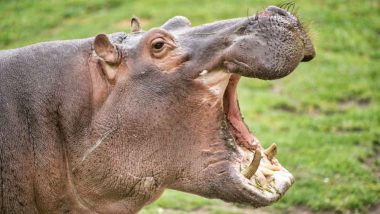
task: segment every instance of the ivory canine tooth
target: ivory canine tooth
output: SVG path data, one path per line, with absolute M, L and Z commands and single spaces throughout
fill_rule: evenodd
M 262 172 L 263 171 L 258 170 L 257 171 L 254 176 L 255 176 L 255 179 L 257 179 L 261 186 L 266 186 L 268 184 L 268 180 L 264 175 Z
M 257 150 L 256 148 L 254 156 L 251 163 L 242 173 L 245 177 L 249 179 L 254 175 L 258 168 L 260 163 L 261 157 L 261 152 L 258 148 Z
M 264 167 L 269 169 L 273 171 L 280 171 L 281 169 L 281 167 L 279 166 L 266 163 L 264 163 L 263 166 Z
M 208 71 L 207 70 L 203 70 L 199 75 L 200 76 L 202 76 L 208 73 Z
M 292 185 L 292 180 L 291 179 L 287 179 L 287 182 L 286 182 L 288 186 Z
M 267 168 L 263 167 L 262 169 L 261 167 L 261 171 L 264 175 L 266 177 L 270 176 L 274 174 L 274 171 L 271 170 Z
M 277 146 L 274 142 L 270 147 L 267 147 L 269 148 L 265 150 L 264 153 L 270 161 L 271 160 L 275 157 L 275 156 L 277 152 Z

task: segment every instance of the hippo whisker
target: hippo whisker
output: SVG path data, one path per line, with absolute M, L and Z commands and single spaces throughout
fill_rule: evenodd
M 292 13 L 294 13 L 295 5 L 294 1 L 293 4 L 292 3 L 288 11 Z
M 252 24 L 250 25 L 254 24 L 255 20 L 256 22 L 258 18 L 258 15 L 257 17 L 258 12 L 257 10 L 254 17 L 253 17 L 249 15 L 249 9 L 247 9 L 247 17 L 249 24 Z
M 250 21 L 249 10 L 249 8 L 247 8 L 247 11 L 246 16 L 249 21 Z
M 286 10 L 290 12 L 292 12 L 292 10 L 293 10 L 295 6 L 295 2 L 286 2 L 284 3 L 279 5 L 278 7 Z
M 257 21 L 258 19 L 258 11 L 255 15 L 254 20 Z
M 284 6 L 290 2 L 284 2 L 279 4 L 278 3 L 277 7 L 284 9 Z

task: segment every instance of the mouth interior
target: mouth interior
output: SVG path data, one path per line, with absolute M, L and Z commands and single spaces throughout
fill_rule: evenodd
M 284 170 L 275 157 L 274 157 L 277 151 L 277 147 L 274 143 L 268 149 L 264 150 L 257 139 L 250 131 L 244 121 L 238 104 L 237 91 L 237 86 L 240 79 L 240 75 L 232 74 L 229 79 L 229 81 L 223 96 L 223 109 L 230 133 L 232 134 L 238 147 L 239 152 L 242 154 L 243 158 L 237 162 L 238 170 L 246 179 L 253 182 L 258 189 L 262 188 L 267 190 L 273 180 L 273 176 L 276 171 Z
M 233 135 L 236 141 L 239 146 L 251 151 L 255 150 L 259 142 L 257 140 L 254 136 L 249 130 L 244 122 L 238 105 L 237 94 L 237 89 L 238 81 L 240 80 L 240 76 L 235 74 L 231 76 L 223 97 L 223 108 L 229 127 L 230 131 Z
M 237 95 L 237 86 L 241 76 L 224 70 L 209 72 L 204 69 L 199 75 L 198 81 L 205 85 L 212 94 L 216 95 L 222 105 L 224 115 L 224 119 L 227 124 L 228 130 L 234 139 L 237 150 L 239 154 L 237 159 L 232 163 L 232 168 L 234 168 L 241 185 L 239 188 L 243 188 L 255 195 L 261 195 L 264 197 L 272 197 L 273 200 L 280 197 L 293 183 L 293 176 L 284 168 L 280 164 L 275 157 L 277 151 L 277 147 L 274 143 L 268 148 L 264 150 L 257 138 L 252 134 L 246 125 L 240 112 Z M 226 143 L 230 144 L 230 136 L 227 136 L 228 141 Z

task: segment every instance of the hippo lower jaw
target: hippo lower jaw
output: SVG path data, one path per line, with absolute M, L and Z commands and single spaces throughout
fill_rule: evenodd
M 227 129 L 229 133 L 225 138 L 227 144 L 233 144 L 233 147 L 236 148 L 239 158 L 234 161 L 227 166 L 229 175 L 221 180 L 229 180 L 228 186 L 235 189 L 231 191 L 239 192 L 239 197 L 227 197 L 222 199 L 233 202 L 248 204 L 255 207 L 266 206 L 276 201 L 284 195 L 284 194 L 294 182 L 294 178 L 292 174 L 287 171 L 279 162 L 275 157 L 277 150 L 276 144 L 272 144 L 268 149 L 264 150 L 257 138 L 251 133 L 244 121 L 238 105 L 237 91 L 237 87 L 240 75 L 230 73 L 226 71 L 217 71 L 209 72 L 205 71 L 199 78 L 208 87 L 210 91 L 220 97 L 223 108 L 224 115 L 225 115 L 223 124 L 227 124 Z

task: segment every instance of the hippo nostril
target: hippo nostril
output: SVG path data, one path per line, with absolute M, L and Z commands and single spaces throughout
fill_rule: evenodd
M 282 16 L 285 16 L 286 17 L 290 15 L 289 12 L 288 12 L 285 10 L 281 8 L 274 6 L 270 6 L 265 10 L 270 11 L 276 13 Z
M 300 61 L 304 62 L 307 62 L 313 59 L 314 57 L 315 59 L 316 53 L 313 47 L 310 47 L 312 48 L 308 48 L 310 49 L 306 51 L 308 53 L 305 53 L 303 59 Z
M 305 55 L 301 61 L 303 62 L 307 62 L 312 60 L 315 56 L 315 54 L 311 54 L 309 55 Z

